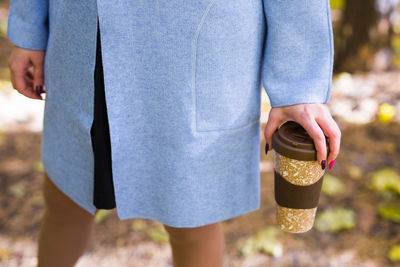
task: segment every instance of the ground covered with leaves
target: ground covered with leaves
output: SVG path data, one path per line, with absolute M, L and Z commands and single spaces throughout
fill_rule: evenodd
M 399 248 L 400 242 L 400 209 L 399 205 L 400 185 L 400 143 L 400 123 L 383 123 L 378 120 L 364 125 L 353 125 L 338 121 L 342 130 L 341 150 L 333 168 L 326 171 L 323 187 L 314 228 L 307 233 L 299 234 L 286 233 L 277 228 L 275 218 L 275 204 L 273 194 L 273 152 L 265 155 L 263 151 L 265 140 L 261 141 L 260 151 L 262 203 L 259 210 L 223 222 L 227 246 L 225 258 L 226 266 L 261 266 L 265 264 L 275 264 L 275 266 L 328 266 L 335 263 L 339 266 L 352 266 L 358 264 L 365 266 L 389 266 L 400 258 Z M 40 160 L 41 136 L 38 132 L 0 133 L 0 265 L 9 266 L 35 266 L 36 241 L 44 206 L 41 188 L 43 177 L 43 167 Z M 79 261 L 78 266 L 110 266 L 172 266 L 167 235 L 159 222 L 142 218 L 119 221 L 115 209 L 110 211 L 103 210 L 97 214 L 95 232 L 87 252 Z

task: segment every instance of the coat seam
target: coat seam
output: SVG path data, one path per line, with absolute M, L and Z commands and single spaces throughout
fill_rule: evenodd
M 326 0 L 326 5 L 327 19 L 328 27 L 329 45 L 329 51 L 330 58 L 329 62 L 330 62 L 329 66 L 328 81 L 328 87 L 326 95 L 325 101 L 327 101 L 329 97 L 331 84 L 331 78 L 333 67 L 333 52 L 332 35 L 332 25 L 330 19 L 330 14 L 329 16 L 330 10 L 330 4 L 329 0 Z
M 217 0 L 211 0 L 203 14 L 201 19 L 197 27 L 197 28 L 194 39 L 193 51 L 192 72 L 192 99 L 193 115 L 192 119 L 194 126 L 193 126 L 195 131 L 198 132 L 197 127 L 197 105 L 196 84 L 196 79 L 197 67 L 196 69 L 197 61 L 197 52 L 198 38 L 206 18 L 211 8 Z
M 213 7 L 217 0 L 211 0 L 203 14 L 201 19 L 198 25 L 195 35 L 193 49 L 192 73 L 192 100 L 193 114 L 192 125 L 196 133 L 205 132 L 215 132 L 230 131 L 234 131 L 241 130 L 259 122 L 259 117 L 255 120 L 250 121 L 243 125 L 235 127 L 227 128 L 223 128 L 207 130 L 198 130 L 198 126 L 197 99 L 196 81 L 197 67 L 197 56 L 198 42 L 198 38 L 203 27 L 205 21 L 212 7 Z

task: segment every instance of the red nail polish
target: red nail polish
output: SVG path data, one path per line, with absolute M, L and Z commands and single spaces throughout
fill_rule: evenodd
M 333 162 L 332 160 L 329 164 L 329 169 L 331 169 L 332 168 L 335 161 L 334 159 Z

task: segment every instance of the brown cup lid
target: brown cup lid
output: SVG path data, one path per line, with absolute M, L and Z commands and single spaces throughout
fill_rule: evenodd
M 289 158 L 300 160 L 312 161 L 317 160 L 317 152 L 312 138 L 302 126 L 296 122 L 292 121 L 288 121 L 283 124 L 276 130 L 272 136 L 272 146 L 274 150 L 280 154 Z M 327 156 L 330 150 L 329 145 L 329 138 L 325 136 L 326 142 Z

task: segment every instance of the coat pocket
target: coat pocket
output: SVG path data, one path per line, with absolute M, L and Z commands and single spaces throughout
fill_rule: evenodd
M 195 119 L 196 131 L 217 131 L 238 129 L 259 121 L 260 115 L 261 88 L 260 81 L 260 63 L 262 52 L 263 31 L 262 22 L 263 17 L 261 1 L 245 0 L 234 1 L 222 0 L 212 0 L 205 12 L 197 29 L 194 41 L 193 58 L 193 104 L 195 111 Z

